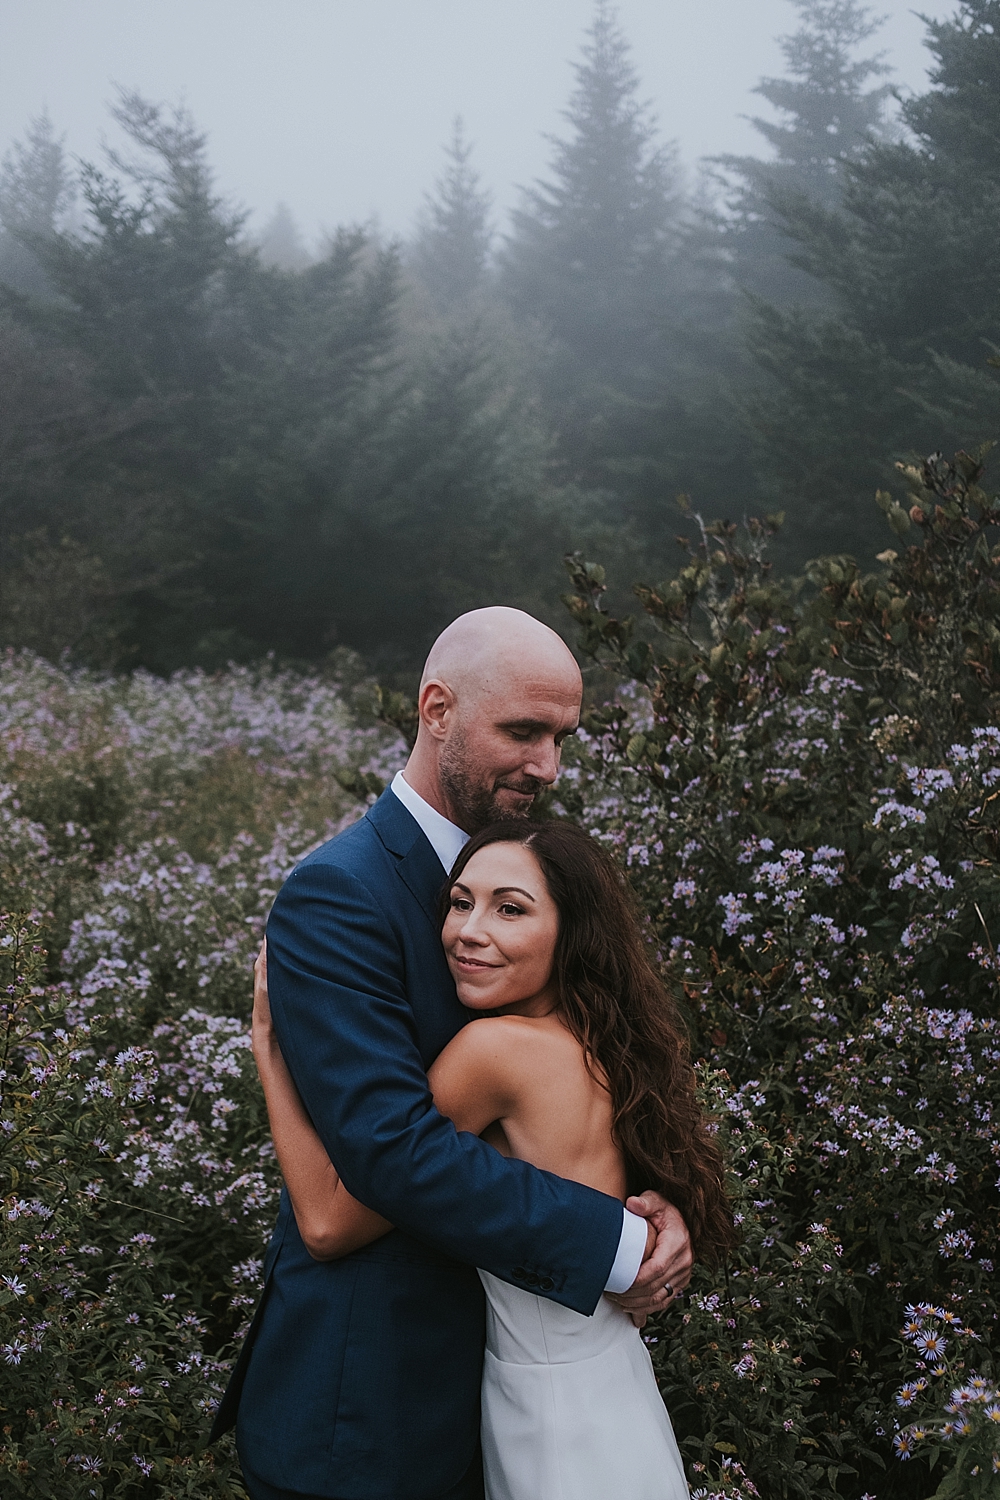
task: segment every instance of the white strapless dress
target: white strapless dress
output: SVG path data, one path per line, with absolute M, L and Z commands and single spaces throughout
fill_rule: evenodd
M 689 1492 L 672 1427 L 657 1387 L 648 1351 L 629 1317 L 605 1296 L 590 1318 L 479 1271 L 487 1295 L 487 1340 L 482 1391 L 482 1437 L 487 1500 L 688 1500 Z

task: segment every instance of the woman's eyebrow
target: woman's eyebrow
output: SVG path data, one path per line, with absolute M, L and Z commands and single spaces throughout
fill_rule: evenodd
M 534 904 L 536 899 L 531 893 L 521 888 L 514 886 L 495 888 L 493 894 L 496 896 L 512 891 L 517 892 L 525 897 Z
M 460 881 L 453 881 L 451 888 L 452 890 L 457 889 L 471 895 L 471 890 Z

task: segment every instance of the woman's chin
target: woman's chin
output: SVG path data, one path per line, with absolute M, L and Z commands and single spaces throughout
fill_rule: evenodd
M 474 985 L 460 981 L 456 987 L 459 1000 L 463 1007 L 474 1012 L 481 1012 L 494 1009 L 502 1002 L 478 989 Z

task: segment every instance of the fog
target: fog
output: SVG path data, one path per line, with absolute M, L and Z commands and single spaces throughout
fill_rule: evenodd
M 154 100 L 185 101 L 205 131 L 221 189 L 260 223 L 284 200 L 308 239 L 339 223 L 375 219 L 389 232 L 406 232 L 439 166 L 441 148 L 456 113 L 464 116 L 480 169 L 501 213 L 515 198 L 516 188 L 544 172 L 548 133 L 556 132 L 572 79 L 569 66 L 592 14 L 591 0 L 269 0 L 4 0 L 0 0 L 0 149 L 23 131 L 27 119 L 46 107 L 73 154 L 94 157 L 107 127 L 106 105 L 119 83 Z M 676 140 L 686 163 L 719 151 L 761 151 L 761 142 L 744 116 L 761 111 L 751 91 L 759 76 L 782 71 L 775 37 L 795 28 L 796 12 L 785 0 L 621 0 L 618 11 L 665 138 Z M 920 89 L 925 79 L 924 29 L 915 12 L 894 2 L 880 39 L 902 90 Z M 924 13 L 950 15 L 953 6 L 930 4 Z
M 632 583 L 674 578 L 680 496 L 729 537 L 738 517 L 768 517 L 769 565 L 793 577 L 823 553 L 878 561 L 910 513 L 895 503 L 901 462 L 936 452 L 978 452 L 997 435 L 996 382 L 986 352 L 1000 345 L 996 153 L 980 119 L 1000 117 L 990 32 L 939 2 L 934 80 L 927 76 L 926 21 L 897 2 L 875 36 L 866 33 L 871 0 L 280 0 L 0 0 L 0 643 L 101 667 L 218 668 L 230 661 L 338 662 L 345 649 L 400 686 L 447 620 L 479 603 L 510 603 L 564 629 L 562 560 L 575 553 L 604 567 L 611 613 L 633 611 Z M 79 190 L 80 162 L 100 162 L 105 133 L 112 159 Z M 894 113 L 893 96 L 923 99 L 919 112 Z M 723 155 L 713 178 L 699 179 L 699 162 Z

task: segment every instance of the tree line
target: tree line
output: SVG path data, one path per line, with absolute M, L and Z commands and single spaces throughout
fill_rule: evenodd
M 289 661 L 316 661 L 349 646 L 389 673 L 411 669 L 436 631 L 459 610 L 500 600 L 555 617 L 562 554 L 578 547 L 605 557 L 618 580 L 653 583 L 671 569 L 678 493 L 712 515 L 787 513 L 777 547 L 793 570 L 820 552 L 851 552 L 866 566 L 883 540 L 873 495 L 913 451 L 980 447 L 998 428 L 994 362 L 1000 345 L 1000 0 L 962 0 L 952 19 L 925 23 L 933 65 L 925 93 L 898 100 L 870 43 L 879 24 L 857 0 L 793 0 L 797 28 L 782 41 L 785 75 L 758 84 L 773 117 L 754 121 L 770 155 L 718 158 L 693 192 L 644 105 L 626 37 L 608 0 L 598 0 L 545 180 L 525 191 L 502 236 L 460 124 L 415 233 L 396 243 L 367 227 L 342 227 L 311 257 L 284 210 L 256 243 L 214 185 L 206 141 L 189 116 L 123 91 L 112 111 L 130 149 L 74 172 L 47 117 L 36 119 L 4 159 L 0 189 L 0 639 L 111 666 L 215 666 L 272 652 Z

